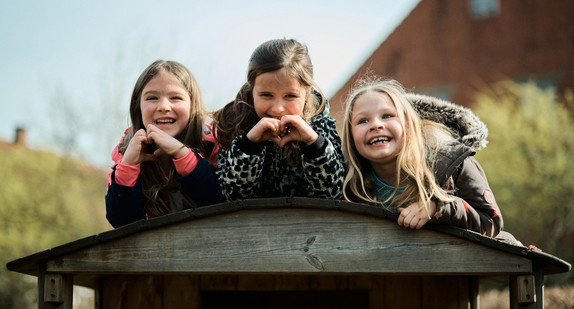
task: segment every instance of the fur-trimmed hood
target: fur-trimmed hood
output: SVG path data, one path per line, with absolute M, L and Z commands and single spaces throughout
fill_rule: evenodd
M 445 125 L 459 135 L 462 143 L 477 150 L 484 148 L 488 142 L 487 140 L 488 130 L 485 124 L 469 109 L 459 105 L 434 97 L 418 94 L 410 93 L 405 96 L 412 104 L 414 108 L 423 119 L 434 121 Z

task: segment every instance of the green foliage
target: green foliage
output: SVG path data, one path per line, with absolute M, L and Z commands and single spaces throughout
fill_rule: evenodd
M 513 234 L 526 245 L 532 244 L 571 263 L 574 261 L 574 166 L 574 126 L 573 115 L 557 100 L 553 89 L 543 90 L 536 87 L 533 83 L 523 84 L 505 82 L 492 87 L 490 92 L 479 95 L 473 109 L 489 129 L 489 143 L 487 148 L 479 152 L 477 157 L 484 169 L 502 212 L 505 223 L 505 230 Z M 571 93 L 566 96 L 566 100 L 572 100 Z M 574 279 L 570 273 L 570 282 Z
M 104 193 L 105 195 L 107 173 L 69 159 L 59 157 L 51 153 L 34 151 L 0 142 L 0 168 L 4 176 L 0 186 L 0 261 L 3 265 L 12 260 L 84 237 L 102 232 L 111 228 L 105 218 Z M 4 266 L 0 273 L 0 308 L 33 308 L 37 297 L 36 278 L 8 271 Z

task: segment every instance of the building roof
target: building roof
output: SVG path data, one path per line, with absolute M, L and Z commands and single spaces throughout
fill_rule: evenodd
M 9 262 L 7 266 L 9 270 L 36 276 L 42 271 L 78 274 L 74 278 L 74 284 L 90 286 L 95 276 L 116 273 L 290 273 L 410 273 L 461 274 L 530 273 L 535 264 L 545 275 L 566 272 L 571 269 L 571 264 L 544 252 L 530 249 L 506 239 L 494 239 L 468 230 L 446 225 L 429 224 L 417 231 L 396 226 L 397 215 L 378 207 L 343 201 L 293 197 L 283 198 L 255 199 L 217 204 L 137 222 L 49 249 Z M 413 252 L 419 255 L 411 262 Z

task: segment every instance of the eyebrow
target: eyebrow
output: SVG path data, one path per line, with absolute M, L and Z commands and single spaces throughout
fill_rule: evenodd
M 299 95 L 303 92 L 293 89 L 289 89 L 291 90 L 288 90 L 280 93 L 287 94 L 295 94 Z M 256 93 L 277 93 L 275 92 L 270 90 L 266 90 L 264 89 L 262 90 L 256 91 Z
M 355 120 L 357 118 L 364 118 L 365 116 L 365 114 L 370 115 L 370 113 L 362 112 L 358 112 L 360 113 L 355 113 L 351 114 L 350 120 Z

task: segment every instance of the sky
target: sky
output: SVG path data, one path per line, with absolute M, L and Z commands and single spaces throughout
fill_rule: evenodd
M 199 83 L 207 109 L 212 112 L 232 100 L 246 78 L 248 58 L 258 45 L 270 39 L 293 38 L 307 45 L 314 67 L 315 81 L 328 97 L 332 96 L 366 59 L 400 23 L 420 0 L 332 0 L 204 1 L 98 0 L 94 1 L 60 0 L 43 1 L 39 0 L 2 0 L 0 15 L 0 81 L 1 105 L 0 140 L 13 141 L 16 127 L 26 128 L 28 147 L 59 152 L 73 151 L 73 155 L 81 158 L 98 167 L 106 167 L 112 163 L 109 154 L 129 124 L 128 108 L 132 89 L 139 75 L 149 64 L 158 59 L 175 60 L 189 68 Z

